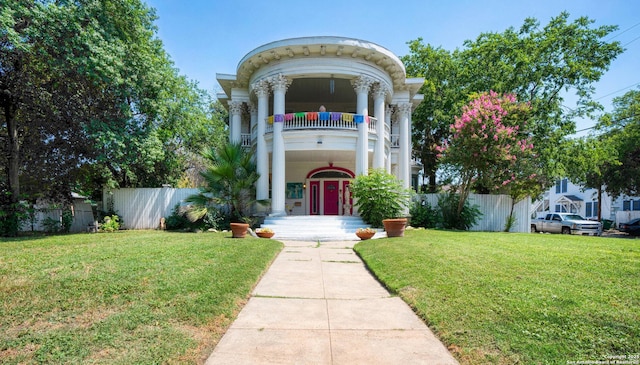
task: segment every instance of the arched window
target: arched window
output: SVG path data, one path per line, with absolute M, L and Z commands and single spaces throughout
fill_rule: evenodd
M 316 179 L 321 178 L 344 178 L 348 179 L 352 178 L 352 176 L 346 172 L 333 170 L 323 170 L 325 171 L 320 171 L 313 174 L 310 178 Z

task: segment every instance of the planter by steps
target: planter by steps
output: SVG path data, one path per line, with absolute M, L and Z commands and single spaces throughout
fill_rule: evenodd
M 249 224 L 243 223 L 231 223 L 230 226 L 232 233 L 232 238 L 245 238 L 246 235 L 249 227 Z
M 387 237 L 403 237 L 405 229 L 407 222 L 407 218 L 395 218 L 391 219 L 384 219 L 383 222 L 384 228 L 387 234 Z

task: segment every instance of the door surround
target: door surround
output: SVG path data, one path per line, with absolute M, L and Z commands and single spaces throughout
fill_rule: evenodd
M 352 215 L 353 213 L 351 194 L 348 187 L 355 175 L 350 169 L 331 166 L 319 168 L 312 170 L 307 174 L 306 181 L 307 193 L 308 201 L 306 214 L 311 215 Z

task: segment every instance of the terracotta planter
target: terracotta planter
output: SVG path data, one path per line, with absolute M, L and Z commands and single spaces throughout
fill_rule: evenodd
M 356 234 L 361 240 L 365 240 L 370 239 L 374 236 L 376 232 L 356 232 Z
M 249 227 L 249 224 L 243 223 L 231 223 L 232 238 L 243 238 L 245 237 Z
M 268 239 L 274 236 L 275 233 L 273 232 L 256 232 L 256 235 L 261 238 L 266 238 Z
M 407 218 L 396 218 L 394 219 L 387 219 L 383 220 L 383 224 L 388 237 L 403 237 L 405 229 L 407 222 Z

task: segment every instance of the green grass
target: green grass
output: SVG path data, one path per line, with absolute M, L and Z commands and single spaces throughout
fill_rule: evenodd
M 566 364 L 572 361 L 603 361 L 613 356 L 632 356 L 640 351 L 640 240 L 541 234 L 527 234 L 452 232 L 429 230 L 407 231 L 405 238 L 371 240 L 358 243 L 355 249 L 374 273 L 389 289 L 402 297 L 424 319 L 462 364 Z
M 230 233 L 172 233 L 156 231 L 128 231 L 109 234 L 84 234 L 8 239 L 0 240 L 0 364 L 31 363 L 82 363 L 105 364 L 162 363 L 202 363 L 244 304 L 253 286 L 282 247 L 280 242 L 262 239 L 230 239 Z

